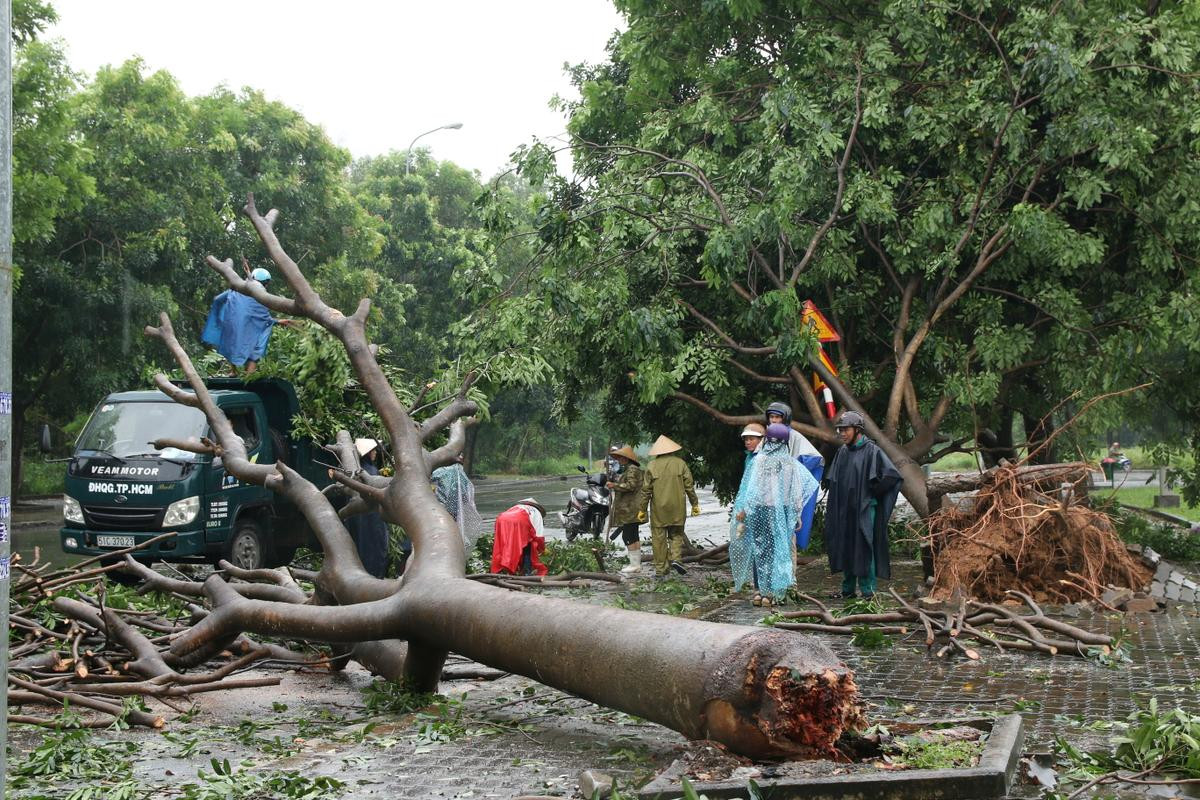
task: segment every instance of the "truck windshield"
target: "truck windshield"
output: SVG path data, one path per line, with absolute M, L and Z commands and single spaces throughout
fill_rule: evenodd
M 161 438 L 198 442 L 206 434 L 207 420 L 200 410 L 170 402 L 102 403 L 93 414 L 77 443 L 76 449 L 103 452 L 117 457 L 161 455 L 166 458 L 189 460 L 195 458 L 195 454 L 172 447 L 157 449 L 150 443 Z

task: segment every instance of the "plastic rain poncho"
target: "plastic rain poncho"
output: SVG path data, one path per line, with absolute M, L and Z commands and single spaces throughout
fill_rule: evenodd
M 762 594 L 781 599 L 794 581 L 793 549 L 795 541 L 794 534 L 804 506 L 817 491 L 818 485 L 806 468 L 794 459 L 785 442 L 766 440 L 758 452 L 748 457 L 739 491 L 732 510 L 729 552 L 736 591 L 749 582 Z
M 275 322 L 267 308 L 256 300 L 230 289 L 218 295 L 213 301 L 202 335 L 202 341 L 212 346 L 234 366 L 241 367 L 248 361 L 260 361 L 265 354 Z
M 433 470 L 431 477 L 437 498 L 457 522 L 463 542 L 465 551 L 468 555 L 473 549 L 483 527 L 482 518 L 475 505 L 474 488 L 461 465 L 453 464 Z

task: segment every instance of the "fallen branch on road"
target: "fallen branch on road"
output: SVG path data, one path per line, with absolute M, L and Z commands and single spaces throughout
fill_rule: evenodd
M 971 640 L 1003 652 L 1008 649 L 1058 655 L 1091 656 L 1097 652 L 1108 656 L 1116 644 L 1113 638 L 1105 634 L 1093 632 L 1047 616 L 1034 599 L 1024 592 L 1010 591 L 1007 595 L 1021 601 L 1032 613 L 1025 614 L 1006 606 L 963 599 L 939 609 L 922 609 L 908 602 L 892 589 L 888 591 L 899 607 L 875 613 L 862 613 L 837 616 L 822 602 L 806 594 L 798 595 L 817 608 L 776 612 L 773 625 L 780 629 L 847 635 L 853 635 L 865 628 L 886 635 L 908 635 L 923 629 L 925 646 L 932 652 L 935 645 L 941 645 L 936 653 L 940 658 L 956 651 L 972 661 L 981 658 L 978 651 L 964 644 L 962 640 Z M 819 620 L 814 622 L 795 622 L 807 619 Z

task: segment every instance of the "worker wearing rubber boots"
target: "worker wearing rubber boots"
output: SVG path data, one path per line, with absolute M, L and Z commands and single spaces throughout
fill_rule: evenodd
M 644 472 L 639 521 L 647 520 L 647 506 L 649 506 L 654 564 L 657 578 L 665 577 L 670 568 L 683 575 L 687 570 L 681 563 L 686 513 L 685 497 L 691 504 L 692 516 L 699 516 L 700 510 L 690 470 L 678 453 L 683 448 L 666 436 L 661 434 L 648 451 L 653 460 Z

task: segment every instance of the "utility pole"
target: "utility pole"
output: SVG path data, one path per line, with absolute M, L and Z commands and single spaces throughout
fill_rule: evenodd
M 12 237 L 12 39 L 11 0 L 0 0 L 0 154 L 0 635 L 0 686 L 7 686 L 10 579 L 10 543 L 12 496 L 12 454 L 14 449 L 12 418 L 12 308 L 13 292 Z M 8 730 L 6 714 L 0 712 L 0 798 L 6 797 L 7 752 Z

